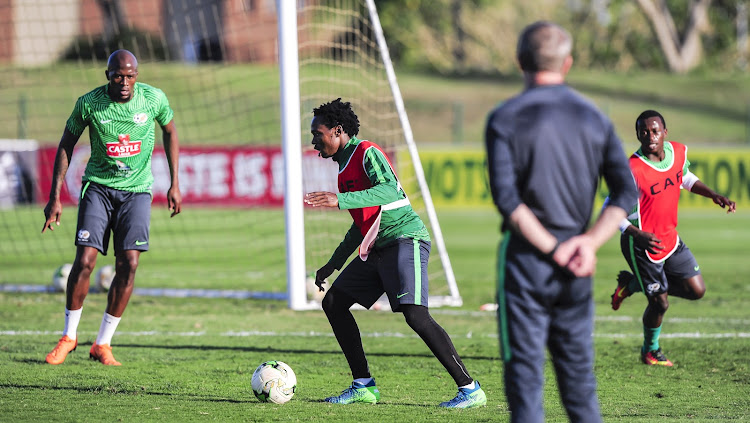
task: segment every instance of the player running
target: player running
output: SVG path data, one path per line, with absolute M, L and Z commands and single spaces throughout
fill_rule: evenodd
M 655 110 L 645 110 L 636 120 L 636 135 L 642 146 L 629 158 L 630 167 L 639 190 L 639 200 L 633 211 L 621 224 L 621 250 L 633 273 L 622 271 L 618 276 L 618 281 L 611 303 L 613 309 L 618 310 L 625 298 L 640 290 L 646 294 L 648 304 L 643 315 L 644 341 L 641 351 L 642 362 L 649 365 L 673 366 L 662 352 L 659 341 L 663 318 L 669 305 L 667 296 L 671 295 L 690 300 L 702 299 L 706 289 L 697 261 L 690 250 L 677 233 L 678 205 L 681 188 L 711 199 L 732 214 L 736 209 L 735 202 L 713 191 L 690 172 L 686 146 L 676 142 L 665 141 L 667 127 L 663 116 Z
M 97 338 L 90 350 L 90 357 L 106 365 L 119 366 L 112 353 L 110 343 L 133 291 L 135 275 L 141 251 L 148 251 L 153 178 L 151 170 L 151 159 L 155 142 L 154 120 L 160 125 L 171 178 L 171 186 L 166 194 L 172 217 L 181 212 L 181 196 L 178 180 L 178 164 L 179 144 L 172 110 L 165 95 L 161 90 L 136 81 L 138 74 L 138 63 L 134 55 L 126 50 L 117 50 L 110 55 L 105 73 L 108 83 L 80 97 L 68 119 L 57 151 L 48 203 L 44 210 L 46 220 L 42 232 L 59 224 L 62 211 L 60 192 L 75 146 L 85 129 L 89 128 L 91 154 L 85 170 L 79 205 L 76 241 L 77 251 L 68 280 L 66 294 L 65 324 L 62 337 L 55 348 L 45 357 L 48 364 L 61 364 L 78 345 L 77 328 L 81 318 L 83 303 L 89 290 L 90 276 L 95 267 L 98 253 L 106 255 L 111 232 L 115 252 L 116 272 L 108 294 L 107 305 Z
M 354 221 L 346 235 L 327 263 L 316 272 L 316 284 L 322 292 L 326 278 L 344 265 L 347 258 L 359 247 L 359 253 L 341 273 L 323 298 L 322 305 L 337 340 L 348 362 L 354 379 L 351 385 L 339 395 L 326 398 L 327 403 L 376 403 L 380 398 L 380 393 L 370 372 L 357 324 L 349 308 L 356 302 L 369 309 L 382 294 L 386 293 L 393 311 L 403 313 L 407 323 L 423 340 L 458 385 L 458 393 L 452 400 L 441 403 L 440 407 L 469 408 L 486 405 L 486 396 L 478 382 L 470 377 L 445 330 L 431 316 L 428 309 L 428 282 L 427 267 L 430 250 L 430 236 L 423 222 L 412 208 L 384 151 L 375 143 L 358 139 L 359 121 L 349 102 L 342 102 L 340 98 L 314 109 L 314 118 L 311 124 L 312 143 L 322 158 L 332 158 L 339 166 L 338 184 L 340 193 L 312 192 L 305 195 L 305 202 L 314 207 L 332 207 L 349 210 Z

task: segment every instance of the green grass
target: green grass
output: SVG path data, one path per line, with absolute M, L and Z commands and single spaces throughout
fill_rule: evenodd
M 667 120 L 671 138 L 694 146 L 748 146 L 750 140 L 750 76 L 743 74 L 689 75 L 685 76 L 657 73 L 616 74 L 575 68 L 569 78 L 569 84 L 590 98 L 610 116 L 630 152 L 638 145 L 633 132 L 635 119 L 641 111 L 651 108 L 659 110 Z M 247 144 L 278 145 L 280 138 L 280 119 L 278 103 L 279 81 L 276 67 L 236 64 L 218 65 L 214 64 L 186 65 L 145 62 L 141 64 L 139 80 L 163 89 L 170 99 L 182 143 L 188 145 L 230 145 Z M 475 147 L 483 143 L 485 120 L 490 109 L 522 90 L 521 75 L 506 77 L 454 77 L 398 72 L 397 76 L 416 141 L 421 144 L 435 144 L 451 147 Z M 68 63 L 46 68 L 23 69 L 0 65 L 5 80 L 0 86 L 0 139 L 23 136 L 48 144 L 57 143 L 77 97 L 106 82 L 103 75 L 104 64 Z M 310 64 L 300 70 L 303 107 L 308 113 L 322 92 L 332 92 L 351 100 L 366 124 L 369 111 L 357 106 L 357 98 L 370 98 L 375 92 L 388 93 L 387 87 L 369 86 L 375 82 L 358 75 L 356 88 L 341 82 L 360 70 L 324 67 Z M 364 124 L 361 134 L 375 140 L 382 139 L 387 129 Z M 18 130 L 23 120 L 26 129 Z
M 333 406 L 319 401 L 345 388 L 351 380 L 346 363 L 321 311 L 291 312 L 282 301 L 148 297 L 134 296 L 113 340 L 114 352 L 123 367 L 107 368 L 86 359 L 105 305 L 105 295 L 89 294 L 79 330 L 80 348 L 61 366 L 45 365 L 44 356 L 55 344 L 63 323 L 63 295 L 0 293 L 0 410 L 4 421 L 307 421 L 330 422 L 359 421 L 508 421 L 494 314 L 477 310 L 482 303 L 492 302 L 499 217 L 490 210 L 438 212 L 465 305 L 457 309 L 432 309 L 436 320 L 448 331 L 472 375 L 481 382 L 488 395 L 487 408 L 460 411 L 439 409 L 434 405 L 455 395 L 455 385 L 421 341 L 413 335 L 400 314 L 356 310 L 365 348 L 382 394 L 382 402 L 374 406 Z M 675 368 L 657 368 L 640 365 L 638 354 L 642 333 L 640 318 L 646 301 L 641 297 L 629 298 L 617 313 L 610 310 L 609 299 L 617 271 L 625 266 L 615 238 L 601 249 L 595 281 L 596 325 L 595 329 L 596 369 L 603 418 L 607 422 L 706 421 L 733 421 L 750 419 L 750 289 L 748 285 L 750 217 L 745 211 L 725 217 L 720 210 L 682 212 L 680 232 L 700 262 L 709 291 L 700 302 L 673 299 L 664 324 L 662 346 Z M 164 234 L 154 235 L 154 244 L 139 268 L 136 286 L 256 288 L 267 282 L 263 277 L 233 277 L 229 275 L 268 262 L 271 268 L 280 266 L 272 256 L 284 253 L 281 244 L 272 253 L 258 258 L 233 255 L 218 263 L 216 257 L 191 256 L 187 260 Z M 281 406 L 259 403 L 250 392 L 250 376 L 257 365 L 271 358 L 291 364 L 299 379 L 298 391 L 291 403 Z M 217 220 L 218 212 L 205 210 L 200 217 L 208 219 L 195 227 L 195 242 L 213 243 L 220 236 L 229 246 L 247 242 L 248 233 L 236 229 L 249 221 Z M 545 403 L 548 421 L 566 421 L 557 394 L 553 374 L 548 364 Z M 0 257 L 0 275 L 16 268 L 4 253 Z M 45 262 L 45 251 L 36 251 L 24 260 Z M 284 291 L 276 282 L 266 284 L 266 290 Z M 39 210 L 29 220 L 41 224 Z M 38 245 L 55 241 L 43 238 Z
M 596 103 L 612 120 L 628 151 L 637 149 L 638 143 L 633 130 L 636 116 L 646 109 L 656 109 L 664 115 L 669 129 L 670 139 L 686 143 L 691 146 L 746 146 L 750 144 L 750 77 L 746 75 L 679 76 L 659 73 L 644 73 L 622 74 L 575 69 L 568 78 L 568 83 Z M 440 144 L 452 147 L 482 148 L 487 113 L 501 102 L 519 93 L 524 87 L 520 77 L 452 77 L 430 76 L 407 73 L 398 73 L 398 80 L 404 97 L 406 109 L 417 140 L 420 144 Z M 463 107 L 459 142 L 454 144 L 454 103 Z

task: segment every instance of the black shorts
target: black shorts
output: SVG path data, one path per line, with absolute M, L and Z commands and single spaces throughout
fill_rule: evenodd
M 645 250 L 636 246 L 631 236 L 621 235 L 621 250 L 623 255 L 647 296 L 654 296 L 668 291 L 669 283 L 683 280 L 701 274 L 699 266 L 694 256 L 682 239 L 678 238 L 678 245 L 675 251 L 666 259 L 657 263 L 652 262 L 647 256 Z
M 137 193 L 119 190 L 90 182 L 85 184 L 82 190 L 78 213 L 78 221 L 75 245 L 93 247 L 106 256 L 109 243 L 110 232 L 114 233 L 113 244 L 116 254 L 121 251 L 132 250 L 147 251 L 148 247 L 150 227 L 151 194 L 146 192 Z
M 352 261 L 339 275 L 332 286 L 345 292 L 354 298 L 359 304 L 368 309 L 386 292 L 392 311 L 398 312 L 401 304 L 411 304 L 428 306 L 428 277 L 427 268 L 431 246 L 430 242 L 416 240 L 409 238 L 400 238 L 387 246 L 374 248 L 366 261 L 362 261 L 357 255 Z

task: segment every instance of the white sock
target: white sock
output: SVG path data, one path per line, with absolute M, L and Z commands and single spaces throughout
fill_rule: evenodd
M 354 379 L 354 382 L 357 382 L 363 384 L 361 385 L 366 385 L 372 381 L 373 381 L 373 378 L 371 377 L 369 378 L 362 378 Z
M 470 384 L 458 387 L 460 388 L 458 389 L 466 389 L 470 390 L 470 391 L 475 389 L 476 385 L 474 381 L 473 380 Z
M 77 328 L 79 324 L 81 318 L 82 312 L 82 308 L 75 310 L 68 310 L 66 307 L 65 312 L 65 324 L 63 334 L 74 340 L 77 339 Z
M 105 312 L 96 341 L 96 345 L 109 345 L 119 323 L 122 317 L 116 317 L 109 314 Z

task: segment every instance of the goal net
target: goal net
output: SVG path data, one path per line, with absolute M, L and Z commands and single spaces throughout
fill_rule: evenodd
M 326 211 L 302 207 L 302 198 L 285 198 L 285 156 L 281 139 L 289 139 L 291 129 L 282 130 L 283 88 L 277 52 L 284 44 L 274 1 L 185 0 L 151 1 L 41 0 L 0 5 L 0 55 L 5 82 L 0 87 L 0 240 L 0 283 L 5 290 L 34 289 L 47 286 L 56 267 L 73 260 L 79 182 L 90 151 L 87 130 L 78 142 L 65 180 L 63 216 L 53 233 L 40 234 L 57 144 L 77 97 L 107 82 L 104 73 L 108 54 L 120 47 L 130 50 L 139 58 L 139 81 L 164 90 L 174 111 L 180 142 L 180 186 L 183 197 L 183 213 L 171 219 L 164 201 L 170 178 L 157 127 L 157 148 L 153 157 L 154 186 L 149 253 L 142 255 L 135 288 L 145 294 L 223 296 L 287 299 L 292 309 L 314 307 L 319 297 L 311 285 L 311 275 L 326 262 L 352 222 L 344 211 Z M 416 149 L 374 7 L 370 0 L 298 0 L 295 7 L 298 104 L 290 139 L 302 140 L 296 147 L 300 160 L 302 191 L 323 190 L 336 191 L 336 163 L 318 158 L 309 143 L 312 108 L 339 97 L 351 102 L 362 123 L 360 136 L 380 144 L 389 154 L 414 207 L 429 227 L 433 241 L 430 269 L 431 306 L 462 304 L 423 177 Z M 303 269 L 290 270 L 286 267 L 294 251 L 301 251 Z M 296 223 L 284 218 L 291 205 L 299 205 L 301 218 Z M 97 269 L 115 262 L 111 244 L 107 255 L 98 258 Z M 303 247 L 286 245 L 289 230 L 304 242 Z

